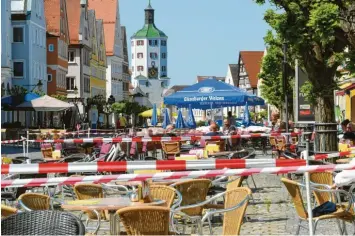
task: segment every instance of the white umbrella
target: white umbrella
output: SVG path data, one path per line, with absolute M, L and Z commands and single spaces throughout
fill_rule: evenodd
M 18 110 L 37 111 L 60 111 L 68 109 L 72 107 L 73 107 L 73 105 L 54 98 L 47 95 L 44 95 L 44 96 L 37 98 L 27 102 L 25 102 L 17 106 Z

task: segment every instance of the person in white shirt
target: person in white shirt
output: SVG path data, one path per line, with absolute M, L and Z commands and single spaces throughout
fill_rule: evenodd
M 340 187 L 348 185 L 355 184 L 355 170 L 343 170 L 335 176 L 334 183 L 333 187 Z M 353 158 L 350 162 L 350 164 L 355 164 L 355 158 Z

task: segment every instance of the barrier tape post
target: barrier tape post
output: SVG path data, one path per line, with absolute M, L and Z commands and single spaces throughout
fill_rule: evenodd
M 305 172 L 306 184 L 306 190 L 307 204 L 309 229 L 309 235 L 312 236 L 313 236 L 313 221 L 311 201 L 310 181 L 310 174 L 307 170 L 307 172 Z M 306 165 L 308 168 L 309 164 L 309 140 L 307 137 L 306 142 L 306 148 L 305 155 Z
M 29 155 L 29 140 L 28 142 L 29 138 L 29 131 L 27 128 L 26 137 L 27 137 L 26 142 L 26 155 L 24 156 L 28 157 Z
M 88 138 L 90 138 L 90 126 L 88 129 L 88 133 L 87 134 Z

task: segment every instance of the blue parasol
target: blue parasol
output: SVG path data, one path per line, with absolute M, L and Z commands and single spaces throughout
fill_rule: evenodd
M 191 104 L 189 107 L 187 120 L 186 123 L 186 124 L 189 128 L 194 129 L 196 128 L 196 124 L 195 120 L 191 106 Z
M 176 121 L 175 128 L 180 129 L 185 128 L 187 127 L 184 121 L 183 116 L 181 110 L 182 109 L 179 109 L 178 114 L 177 120 Z
M 152 126 L 156 126 L 158 122 L 157 121 L 157 111 L 156 104 L 153 105 L 153 109 L 151 123 Z
M 165 129 L 169 124 L 170 126 L 170 121 L 169 112 L 167 108 L 166 108 L 163 110 L 164 114 L 162 127 Z
M 248 103 L 246 103 L 245 106 L 243 118 L 242 124 L 245 126 L 249 126 L 251 125 L 250 114 L 248 107 Z

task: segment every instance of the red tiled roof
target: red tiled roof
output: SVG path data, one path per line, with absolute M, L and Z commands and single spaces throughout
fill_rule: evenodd
M 117 8 L 118 0 L 89 0 L 89 9 L 91 9 L 95 10 L 97 19 L 103 19 L 104 29 L 105 39 L 106 51 L 106 55 L 110 55 L 109 56 L 113 55 L 114 51 L 115 26 L 116 20 L 116 12 Z
M 62 0 L 44 0 L 44 7 L 46 23 L 47 32 L 51 34 L 56 36 L 60 36 L 60 12 L 61 14 L 60 7 L 60 1 Z
M 80 25 L 81 9 L 80 0 L 67 0 L 67 11 L 69 30 L 70 40 L 70 44 L 79 44 L 79 31 Z
M 260 72 L 261 64 L 264 53 L 264 51 L 241 51 L 240 54 L 240 58 L 242 61 L 245 67 L 246 72 L 247 72 L 251 87 L 256 89 L 258 82 L 258 73 Z
M 197 82 L 200 82 L 208 78 L 213 78 L 224 82 L 225 81 L 225 77 L 210 76 L 197 76 Z

